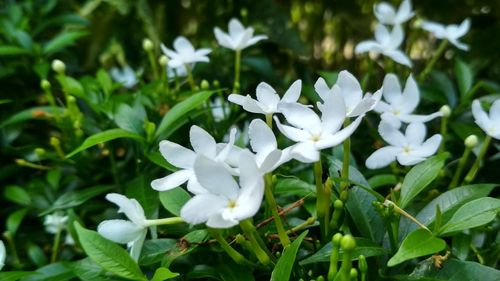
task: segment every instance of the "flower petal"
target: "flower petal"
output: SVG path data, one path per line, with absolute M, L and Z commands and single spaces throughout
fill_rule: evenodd
M 443 137 L 439 134 L 435 134 L 430 138 L 425 141 L 414 153 L 416 156 L 423 157 L 429 157 L 435 154 L 438 149 L 440 144 L 441 144 L 442 138 Z
M 400 147 L 404 146 L 407 142 L 407 141 L 405 137 L 398 129 L 394 127 L 390 124 L 386 122 L 382 121 L 379 125 L 378 130 L 379 133 L 384 140 L 388 143 L 393 146 Z
M 426 134 L 426 126 L 422 123 L 417 122 L 413 122 L 408 125 L 406 129 L 406 135 L 405 133 L 406 138 L 410 144 L 417 146 L 420 146 L 423 142 L 425 138 Z
M 193 151 L 186 148 L 178 144 L 171 142 L 167 140 L 160 141 L 159 148 L 160 152 L 165 159 L 171 164 L 179 168 L 188 169 L 192 168 L 196 155 Z
M 360 115 L 350 125 L 335 133 L 331 135 L 326 136 L 322 139 L 316 143 L 316 147 L 320 149 L 323 149 L 335 146 L 341 143 L 346 139 L 352 135 L 359 125 L 364 115 Z
M 346 107 L 352 110 L 361 101 L 362 97 L 362 90 L 360 85 L 358 81 L 352 74 L 345 70 L 344 70 L 339 73 L 338 78 L 335 85 L 340 87 L 343 98 L 345 102 Z
M 190 128 L 190 139 L 191 145 L 196 153 L 205 155 L 205 156 L 213 158 L 216 154 L 216 143 L 214 138 L 207 132 L 203 129 L 195 125 Z
M 384 45 L 391 40 L 391 35 L 388 29 L 383 25 L 379 23 L 379 24 L 376 25 L 375 30 L 375 38 L 377 42 L 383 45 Z
M 279 105 L 279 109 L 283 114 L 289 123 L 294 127 L 304 129 L 310 132 L 320 132 L 322 125 L 320 119 L 316 113 L 312 110 L 306 106 L 301 104 L 295 103 L 284 103 Z
M 229 34 L 231 38 L 235 39 L 239 39 L 240 38 L 244 35 L 245 29 L 245 28 L 239 20 L 235 18 L 233 18 L 229 21 L 228 28 Z
M 420 95 L 418 86 L 414 79 L 412 75 L 410 75 L 407 80 L 406 83 L 404 90 L 402 94 L 402 102 L 400 106 L 401 111 L 405 113 L 411 113 L 415 110 L 418 105 L 420 101 Z
M 156 179 L 151 182 L 151 186 L 154 190 L 161 191 L 165 191 L 170 190 L 177 187 L 181 185 L 187 181 L 192 177 L 194 177 L 194 174 L 192 170 L 179 170 L 162 178 Z
M 178 36 L 174 41 L 173 45 L 175 50 L 179 53 L 194 53 L 195 51 L 194 47 L 193 46 L 188 39 L 182 36 Z
M 320 159 L 320 154 L 318 150 L 315 145 L 311 142 L 301 142 L 303 143 L 298 143 L 294 145 L 291 149 L 290 153 L 293 158 L 301 162 L 306 163 L 311 163 L 316 162 Z
M 194 172 L 198 181 L 201 185 L 203 187 L 213 194 L 223 196 L 230 199 L 235 198 L 238 192 L 239 188 L 237 182 L 233 178 L 229 172 L 219 163 L 212 160 L 203 155 L 199 155 L 196 159 L 194 165 Z
M 245 96 L 236 94 L 230 94 L 228 98 L 229 101 L 239 105 L 243 107 L 243 109 L 249 112 L 254 113 L 262 114 L 266 114 L 266 112 L 265 112 L 257 101 L 253 99 L 248 95 Z
M 271 172 L 278 167 L 282 158 L 282 151 L 275 149 L 269 153 L 265 154 L 259 165 L 259 170 L 263 173 L 267 173 Z
M 128 243 L 128 245 L 130 248 L 130 255 L 134 261 L 138 262 L 141 252 L 142 252 L 142 248 L 147 234 L 147 229 L 144 229 L 143 231 L 136 240 Z
M 382 168 L 387 166 L 391 163 L 396 160 L 396 155 L 400 153 L 401 152 L 401 148 L 392 146 L 387 146 L 379 149 L 372 153 L 367 159 L 365 163 L 366 167 L 370 169 L 375 169 Z
M 259 168 L 256 163 L 253 154 L 247 150 L 244 150 L 240 155 L 240 163 L 239 167 L 240 169 L 240 174 L 239 181 L 241 188 L 241 192 L 248 188 L 253 188 L 254 185 L 258 183 L 260 184 L 263 179 L 263 174 L 259 170 Z
M 345 119 L 346 115 L 346 106 L 343 95 L 340 88 L 336 85 L 334 85 L 331 94 L 326 97 L 324 101 L 322 114 L 321 118 L 322 126 L 322 132 L 332 134 L 339 130 L 343 123 Z
M 407 66 L 411 68 L 412 67 L 412 63 L 408 56 L 406 54 L 399 50 L 396 50 L 392 51 L 383 53 L 386 55 L 396 62 L 403 65 Z
M 270 113 L 270 111 L 276 112 L 278 103 L 279 103 L 280 99 L 279 95 L 276 92 L 270 85 L 264 82 L 262 82 L 258 84 L 256 91 L 256 96 L 258 101 L 267 108 L 266 113 Z
M 500 99 L 496 99 L 492 104 L 490 109 L 489 118 L 491 120 L 499 125 L 500 125 Z
M 428 115 L 404 114 L 399 115 L 399 119 L 404 122 L 407 123 L 417 122 L 424 123 L 439 117 L 443 116 L 443 113 L 439 111 Z
M 232 227 L 238 224 L 240 222 L 236 220 L 228 220 L 223 218 L 221 213 L 216 213 L 209 217 L 206 223 L 207 226 L 213 228 L 223 229 Z
M 355 54 L 359 54 L 367 52 L 373 52 L 380 53 L 382 52 L 382 48 L 380 44 L 380 43 L 377 42 L 372 40 L 365 40 L 367 41 L 363 41 L 357 44 L 355 48 Z
M 411 0 L 404 0 L 400 5 L 397 12 L 395 19 L 395 24 L 399 24 L 403 23 L 407 21 L 412 17 L 414 16 L 414 12 L 412 10 Z
M 115 193 L 109 193 L 104 197 L 109 201 L 113 203 L 119 207 L 118 212 L 124 213 L 126 217 L 134 223 L 141 226 L 143 225 L 145 220 L 146 220 L 143 208 L 136 199 L 130 199 L 121 194 Z
M 322 100 L 325 100 L 326 96 L 330 94 L 329 93 L 331 90 L 329 86 L 327 84 L 324 78 L 320 77 L 319 77 L 314 85 L 315 90 Z
M 223 47 L 230 49 L 235 49 L 230 37 L 219 28 L 215 26 L 214 30 L 214 34 L 219 45 L 220 45 Z
M 130 221 L 124 220 L 115 219 L 113 220 L 106 220 L 101 222 L 98 226 L 97 230 L 99 234 L 107 239 L 117 243 L 124 244 L 128 243 L 135 240 L 141 236 L 141 235 L 146 229 L 137 225 Z
M 249 126 L 248 133 L 252 150 L 257 153 L 267 153 L 277 148 L 276 138 L 272 131 L 266 123 L 260 119 L 254 119 Z
M 289 139 L 296 142 L 300 142 L 305 141 L 310 138 L 311 135 L 306 131 L 301 129 L 297 129 L 297 128 L 281 124 L 281 123 L 277 117 L 275 115 L 274 119 L 277 126 L 281 133 L 287 137 Z
M 425 160 L 425 158 L 411 154 L 399 154 L 396 158 L 399 163 L 404 166 L 409 166 L 417 164 Z
M 396 100 L 396 102 L 401 99 L 402 92 L 400 84 L 398 79 L 396 75 L 391 73 L 385 75 L 385 77 L 383 83 L 383 88 L 382 88 L 384 100 L 390 104 L 393 104 Z
M 186 203 L 181 209 L 180 214 L 183 220 L 190 224 L 198 224 L 206 221 L 215 214 L 219 213 L 226 207 L 228 203 L 228 199 L 223 197 L 208 193 L 206 194 L 200 194 L 195 196 L 188 201 Z
M 281 100 L 281 102 L 292 103 L 297 102 L 300 96 L 302 87 L 302 81 L 299 79 L 298 79 L 290 86 L 283 96 Z

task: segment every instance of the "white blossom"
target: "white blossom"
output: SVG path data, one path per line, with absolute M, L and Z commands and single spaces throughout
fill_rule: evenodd
M 217 40 L 220 45 L 227 48 L 237 51 L 247 48 L 249 46 L 253 45 L 262 40 L 267 39 L 267 36 L 263 35 L 259 35 L 253 36 L 254 31 L 253 27 L 245 28 L 238 19 L 232 18 L 228 25 L 228 33 L 223 32 L 219 27 L 214 28 L 214 33 Z
M 60 213 L 52 213 L 54 214 L 47 215 L 45 216 L 44 221 L 45 231 L 52 234 L 55 234 L 60 231 L 66 228 L 66 224 L 68 220 L 68 216 L 65 216 Z
M 384 2 L 379 3 L 374 6 L 373 10 L 376 17 L 379 22 L 383 24 L 392 25 L 398 25 L 403 23 L 407 21 L 413 17 L 414 13 L 412 10 L 411 0 L 403 0 L 399 7 L 397 11 L 395 9 L 390 3 Z
M 121 69 L 116 67 L 111 68 L 109 72 L 112 78 L 117 82 L 123 85 L 124 87 L 129 88 L 133 88 L 138 82 L 138 80 L 135 71 L 129 66 L 127 65 L 122 68 Z
M 355 53 L 359 54 L 367 52 L 372 52 L 376 53 L 381 54 L 390 58 L 396 62 L 403 65 L 410 67 L 412 66 L 412 62 L 404 52 L 399 49 L 403 41 L 404 37 L 404 33 L 402 28 L 398 24 L 393 27 L 391 33 L 385 26 L 381 24 L 377 24 L 375 31 L 375 40 L 371 40 L 363 41 L 357 44 L 355 48 Z
M 386 122 L 382 121 L 379 126 L 378 130 L 381 136 L 389 145 L 381 148 L 377 150 L 368 157 L 365 164 L 369 169 L 375 169 L 384 167 L 396 160 L 403 166 L 414 165 L 435 154 L 441 142 L 442 138 L 441 134 L 436 134 L 424 141 L 426 134 L 426 126 L 422 123 L 410 123 L 407 127 L 404 135 L 396 128 Z
M 4 267 L 6 258 L 6 249 L 3 241 L 1 239 L 0 242 L 0 271 Z
M 190 65 L 197 62 L 209 62 L 209 58 L 207 56 L 211 51 L 210 49 L 204 48 L 196 50 L 190 42 L 189 40 L 182 36 L 180 36 L 175 39 L 173 45 L 175 50 L 168 49 L 165 45 L 161 44 L 161 48 L 164 54 L 169 58 L 168 62 L 168 66 L 171 68 L 177 69 L 180 67 L 185 67 L 186 65 Z
M 423 21 L 421 25 L 422 29 L 432 33 L 436 38 L 441 39 L 445 39 L 447 40 L 459 49 L 467 51 L 470 47 L 468 45 L 458 41 L 458 39 L 462 37 L 469 31 L 470 27 L 470 19 L 466 19 L 459 25 L 452 24 L 446 26 L 442 24 L 430 21 Z
M 472 104 L 472 112 L 476 123 L 485 133 L 493 138 L 500 140 L 500 99 L 498 99 L 493 102 L 489 114 L 483 110 L 479 101 L 480 100 L 474 100 Z

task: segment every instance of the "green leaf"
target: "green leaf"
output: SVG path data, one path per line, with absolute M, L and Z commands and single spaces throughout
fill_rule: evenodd
M 109 96 L 113 88 L 113 82 L 110 76 L 107 71 L 103 69 L 99 69 L 96 76 L 99 83 L 105 94 L 105 95 Z
M 274 190 L 276 194 L 295 195 L 301 197 L 311 196 L 312 197 L 316 197 L 316 190 L 315 185 L 309 183 L 296 178 L 287 178 L 283 179 L 278 180 Z
M 498 185 L 494 184 L 473 184 L 475 185 L 470 185 L 458 187 L 443 193 L 434 199 L 418 212 L 415 218 L 420 222 L 427 226 L 429 226 L 435 219 L 435 213 L 436 207 L 438 204 L 445 220 L 446 216 L 446 213 L 452 212 L 462 205 L 472 200 L 486 196 Z
M 85 229 L 76 221 L 74 225 L 78 234 L 79 240 L 86 254 L 95 262 L 111 273 L 124 278 L 132 280 L 147 280 L 144 276 L 136 262 L 134 261 L 124 249 L 99 235 L 97 232 Z
M 356 247 L 352 254 L 353 260 L 357 260 L 360 254 L 366 257 L 370 257 L 386 255 L 390 252 L 378 244 L 368 239 L 362 238 L 355 238 L 356 243 Z M 332 244 L 333 243 L 329 242 L 314 254 L 299 262 L 300 265 L 314 264 L 320 262 L 329 262 L 331 254 L 332 248 Z M 342 249 L 340 249 L 340 259 L 342 256 Z
M 446 247 L 446 242 L 442 239 L 433 236 L 433 234 L 428 231 L 424 229 L 418 229 L 408 235 L 403 241 L 400 247 L 395 255 L 388 261 L 387 265 L 391 267 L 411 259 L 436 253 L 442 250 Z
M 165 254 L 166 253 L 176 246 L 178 240 L 174 239 L 156 239 L 152 240 L 146 240 L 143 247 L 139 261 L 140 265 L 150 265 L 161 261 Z
M 179 120 L 187 118 L 187 113 L 204 103 L 209 97 L 215 93 L 214 91 L 202 91 L 195 94 L 183 101 L 177 104 L 173 107 L 167 112 L 158 126 L 158 128 L 155 134 L 155 138 L 166 138 L 171 135 L 174 131 L 175 124 L 180 121 Z
M 62 87 L 64 92 L 68 94 L 73 95 L 80 98 L 86 98 L 84 89 L 81 83 L 77 80 L 69 76 L 63 75 L 57 75 L 56 79 L 59 81 Z
M 470 280 L 492 281 L 496 281 L 500 280 L 500 271 L 494 268 L 482 265 L 476 262 L 466 261 L 462 261 L 455 259 L 449 259 L 443 263 L 443 267 L 439 269 L 432 266 L 425 266 L 424 263 L 429 261 L 420 262 L 426 267 L 422 271 L 421 266 L 417 266 L 413 273 L 410 274 L 416 278 L 413 280 L 423 280 L 419 278 L 436 278 L 433 280 L 459 281 Z
M 85 281 L 108 281 L 115 280 L 110 278 L 110 276 L 106 276 L 106 271 L 100 266 L 94 262 L 89 258 L 84 258 L 84 259 L 74 262 L 70 266 L 75 274 L 80 280 Z
M 457 58 L 455 61 L 455 73 L 457 80 L 458 87 L 462 98 L 466 97 L 467 94 L 471 88 L 473 84 L 473 73 L 471 68 L 466 63 L 461 60 Z
M 107 192 L 113 188 L 113 186 L 107 185 L 98 185 L 100 186 L 89 187 L 82 190 L 72 190 L 65 193 L 58 198 L 56 200 L 51 206 L 51 207 L 40 214 L 40 215 L 44 215 L 58 210 L 72 208 L 78 206 L 82 204 L 88 200 L 96 196 Z
M 73 44 L 80 38 L 85 36 L 89 34 L 87 31 L 64 31 L 59 34 L 53 38 L 43 46 L 43 53 L 45 54 L 49 54 L 57 52 L 64 48 Z
M 6 227 L 12 236 L 15 236 L 16 233 L 19 227 L 19 226 L 28 212 L 30 208 L 25 208 L 17 210 L 9 215 L 6 221 Z
M 121 129 L 109 129 L 111 130 L 104 131 L 93 135 L 87 138 L 81 145 L 66 156 L 68 159 L 80 152 L 98 144 L 120 138 L 128 138 L 142 141 L 145 139 L 141 135 Z
M 33 271 L 32 272 L 28 271 L 13 271 L 9 272 L 0 272 L 0 280 L 5 281 L 16 281 L 22 278 L 32 275 L 40 274 L 40 273 Z
M 184 205 L 191 197 L 187 191 L 180 187 L 178 187 L 167 191 L 159 192 L 160 201 L 166 210 L 167 210 L 171 213 L 176 216 L 180 216 L 180 210 Z
M 26 206 L 30 206 L 31 204 L 31 198 L 28 192 L 23 189 L 22 187 L 14 185 L 10 185 L 6 187 L 5 186 L 4 195 L 7 200 L 8 200 L 18 204 Z
M 166 280 L 179 276 L 179 273 L 175 273 L 164 267 L 161 267 L 156 269 L 155 273 L 152 278 L 151 281 L 161 281 Z
M 396 176 L 392 174 L 385 174 L 381 175 L 378 175 L 374 176 L 367 180 L 372 189 L 376 189 L 376 188 L 389 185 L 393 186 L 397 184 L 398 180 Z
M 468 202 L 458 209 L 449 221 L 444 225 L 442 227 L 439 232 L 442 235 L 467 229 L 477 227 L 488 223 L 495 219 L 500 210 L 500 200 L 495 198 L 485 197 Z
M 174 166 L 167 162 L 160 152 L 154 151 L 155 152 L 145 153 L 145 156 L 153 163 L 168 170 L 169 171 L 174 172 L 178 170 L 178 168 Z
M 145 112 L 133 108 L 126 104 L 120 104 L 114 116 L 114 120 L 119 127 L 125 130 L 136 133 L 140 134 L 144 134 Z
M 407 204 L 428 186 L 438 175 L 443 167 L 448 154 L 441 154 L 428 159 L 412 168 L 405 177 L 402 184 L 401 188 L 401 192 L 400 207 L 405 208 Z
M 271 275 L 271 281 L 286 281 L 290 280 L 290 277 L 294 263 L 295 263 L 296 258 L 299 247 L 303 240 L 306 235 L 307 235 L 308 231 L 306 230 L 293 242 L 283 250 L 283 254 L 278 261 Z
M 41 274 L 31 275 L 26 277 L 21 280 L 24 281 L 65 281 L 70 280 L 75 277 L 68 263 L 64 262 L 60 262 L 56 263 L 53 263 L 37 269 L 36 272 Z
M 56 108 L 49 106 L 42 106 L 40 107 L 35 107 L 21 111 L 11 116 L 0 124 L 0 128 L 11 125 L 27 121 L 33 119 L 40 119 L 48 114 L 61 113 L 65 110 L 57 106 Z
M 17 46 L 7 45 L 2 45 L 4 46 L 0 46 L 0 56 L 13 56 L 26 55 L 31 53 L 27 50 Z

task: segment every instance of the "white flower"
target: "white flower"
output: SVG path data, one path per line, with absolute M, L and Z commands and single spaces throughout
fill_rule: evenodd
M 113 79 L 114 80 L 122 85 L 127 88 L 131 88 L 135 86 L 138 82 L 138 80 L 135 71 L 129 66 L 127 65 L 121 69 L 114 67 L 110 69 L 110 74 Z
M 165 45 L 161 44 L 161 48 L 164 54 L 169 58 L 168 62 L 168 66 L 172 68 L 176 68 L 198 62 L 209 62 L 209 58 L 206 56 L 212 51 L 206 48 L 195 50 L 191 43 L 183 36 L 180 36 L 175 39 L 173 44 L 174 50 L 167 49 Z
M 371 40 L 363 41 L 357 44 L 355 48 L 355 53 L 358 54 L 369 52 L 379 53 L 384 55 L 390 58 L 396 62 L 410 67 L 413 65 L 407 55 L 399 49 L 400 46 L 403 41 L 404 37 L 404 33 L 402 29 L 399 25 L 394 26 L 391 32 L 385 26 L 381 24 L 377 24 L 375 31 L 375 41 Z
M 217 97 L 212 101 L 210 101 L 210 107 L 212 115 L 214 119 L 214 121 L 219 122 L 223 120 L 229 116 L 230 112 L 230 110 L 229 105 L 223 104 L 222 99 L 223 98 Z
M 218 162 L 225 162 L 234 141 L 236 130 L 231 130 L 229 143 L 225 149 L 218 151 L 216 142 L 212 136 L 200 127 L 193 125 L 190 130 L 190 140 L 193 150 L 188 149 L 178 144 L 166 140 L 160 141 L 160 151 L 163 157 L 171 164 L 181 169 L 163 178 L 153 180 L 151 183 L 152 188 L 159 191 L 164 191 L 172 189 L 181 185 L 187 181 L 187 189 L 194 194 L 203 193 L 207 191 L 200 185 L 194 173 L 194 165 L 197 155 L 204 155 Z
M 286 119 L 291 126 L 281 124 L 278 118 L 275 117 L 276 122 L 279 129 L 286 137 L 293 141 L 298 142 L 293 147 L 291 151 L 292 157 L 302 162 L 307 163 L 315 162 L 319 160 L 320 155 L 319 151 L 326 148 L 332 147 L 341 143 L 353 133 L 360 123 L 364 115 L 359 116 L 348 126 L 340 130 L 346 117 L 346 108 L 344 100 L 339 91 L 333 91 L 332 94 L 327 96 L 324 101 L 321 118 L 311 109 L 304 105 L 296 103 L 289 103 L 280 105 L 280 108 Z
M 422 29 L 432 33 L 436 38 L 441 39 L 445 39 L 447 40 L 458 48 L 465 51 L 469 49 L 468 45 L 458 41 L 459 38 L 463 36 L 469 31 L 470 27 L 470 19 L 465 19 L 459 26 L 454 24 L 446 26 L 435 22 L 429 21 L 423 21 L 421 25 Z
M 228 228 L 238 224 L 242 220 L 252 217 L 258 210 L 262 201 L 264 189 L 264 184 L 263 177 L 258 168 L 251 153 L 247 151 L 243 151 L 240 155 L 240 159 L 239 164 L 241 172 L 239 179 L 239 184 L 221 164 L 210 159 L 203 155 L 197 156 L 194 166 L 194 171 L 200 183 L 208 192 L 201 194 L 197 194 L 184 205 L 181 210 L 181 216 L 183 220 L 191 224 L 197 224 L 205 222 L 207 226 L 214 228 Z
M 381 114 L 382 119 L 397 128 L 399 128 L 402 122 L 408 123 L 413 122 L 427 122 L 437 117 L 442 116 L 442 112 L 437 112 L 427 115 L 418 115 L 412 114 L 419 104 L 420 99 L 420 95 L 418 87 L 412 75 L 408 76 L 404 90 L 402 92 L 397 76 L 390 73 L 385 76 L 383 84 L 383 97 L 384 101 L 380 101 L 377 105 L 374 110 Z
M 142 207 L 137 200 L 128 198 L 120 194 L 114 193 L 106 194 L 106 199 L 119 207 L 118 212 L 120 213 L 124 213 L 129 220 L 116 219 L 103 221 L 99 224 L 97 229 L 99 234 L 112 241 L 117 243 L 126 244 L 130 249 L 130 254 L 133 259 L 137 261 L 139 257 L 147 232 L 147 224 L 145 215 Z
M 490 110 L 489 115 L 483 110 L 479 101 L 480 100 L 474 100 L 472 104 L 472 113 L 474 117 L 476 124 L 488 135 L 496 139 L 500 139 L 500 99 L 496 99 L 493 103 Z
M 55 234 L 60 231 L 66 228 L 66 224 L 68 220 L 68 216 L 65 216 L 59 213 L 56 213 L 45 216 L 44 221 L 45 231 L 52 234 Z
M 300 95 L 302 84 L 301 80 L 296 80 L 289 88 L 281 99 L 274 89 L 269 84 L 262 82 L 257 86 L 256 93 L 257 101 L 248 95 L 245 96 L 236 94 L 231 94 L 228 98 L 230 101 L 243 107 L 243 109 L 251 113 L 266 114 L 266 115 L 280 112 L 278 105 L 286 103 L 296 103 Z
M 6 249 L 3 241 L 1 239 L 0 241 L 0 269 L 1 271 L 5 264 L 6 254 Z
M 413 17 L 414 13 L 412 10 L 412 6 L 410 0 L 404 0 L 401 4 L 396 12 L 394 7 L 390 4 L 386 2 L 382 2 L 378 4 L 374 5 L 374 13 L 378 21 L 383 24 L 394 25 L 398 25 L 403 23 L 407 21 Z
M 321 98 L 323 100 L 334 91 L 339 91 L 343 97 L 346 107 L 346 117 L 355 117 L 366 113 L 374 108 L 380 99 L 382 94 L 381 90 L 376 91 L 373 96 L 368 92 L 363 98 L 363 92 L 357 79 L 352 74 L 345 70 L 339 73 L 336 83 L 332 88 L 329 88 L 325 80 L 320 76 L 314 86 L 316 91 Z M 324 107 L 318 103 L 318 107 L 321 111 Z
M 407 126 L 405 136 L 398 129 L 387 123 L 382 121 L 379 126 L 378 130 L 381 136 L 389 145 L 379 149 L 370 155 L 366 161 L 366 166 L 371 169 L 375 169 L 384 167 L 396 160 L 402 165 L 406 166 L 410 165 L 414 165 L 425 160 L 426 158 L 431 156 L 437 151 L 442 139 L 441 135 L 435 134 L 424 142 L 426 134 L 426 126 L 422 123 L 411 123 Z
M 244 49 L 249 46 L 253 45 L 262 40 L 267 39 L 267 36 L 261 35 L 253 36 L 254 30 L 252 27 L 246 28 L 242 25 L 240 21 L 234 18 L 232 18 L 229 23 L 228 26 L 229 33 L 225 33 L 220 29 L 218 27 L 214 28 L 214 33 L 217 40 L 220 45 L 227 48 L 237 51 Z

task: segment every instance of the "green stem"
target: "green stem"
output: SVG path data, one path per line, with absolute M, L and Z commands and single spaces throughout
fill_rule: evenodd
M 55 263 L 57 259 L 57 256 L 59 251 L 60 239 L 61 241 L 62 228 L 60 227 L 58 227 L 57 231 L 54 238 L 52 250 L 51 257 L 51 263 Z
M 387 215 L 383 220 L 386 227 L 389 239 L 391 251 L 392 253 L 396 253 L 398 248 L 397 241 L 394 235 L 392 227 L 392 222 L 391 224 L 390 219 Z
M 154 52 L 154 50 L 149 50 L 151 51 L 147 51 L 148 57 L 152 70 L 154 79 L 157 80 L 159 77 L 158 67 L 157 66 L 155 57 Z
M 243 265 L 252 265 L 252 263 L 246 259 L 246 258 L 233 248 L 230 245 L 224 238 L 221 233 L 219 229 L 215 229 L 209 228 L 208 230 L 214 239 L 216 239 L 224 251 L 237 263 Z
M 236 50 L 235 53 L 235 75 L 233 89 L 233 93 L 239 93 L 240 87 L 240 75 L 241 57 L 241 50 Z
M 323 243 L 326 241 L 328 234 L 328 226 L 329 222 L 327 220 L 327 216 L 329 212 L 329 198 L 325 191 L 322 179 L 322 172 L 323 174 L 321 159 L 314 163 L 314 172 L 316 185 L 317 199 L 316 204 L 317 216 L 320 223 L 320 230 Z
M 189 64 L 184 64 L 184 65 L 186 69 L 187 74 L 188 82 L 190 86 L 192 91 L 195 91 L 196 89 L 196 85 L 194 81 L 193 75 L 192 74 L 192 70 Z
M 466 146 L 463 154 L 459 161 L 457 168 L 450 184 L 449 183 L 448 189 L 451 189 L 456 187 L 457 186 L 468 159 L 472 150 L 471 148 Z
M 343 164 L 341 174 L 342 181 L 340 185 L 340 193 L 341 193 L 345 190 L 346 190 L 349 184 L 349 165 L 350 157 L 351 143 L 350 138 L 347 138 L 343 143 Z M 344 120 L 344 127 L 347 127 L 350 123 L 349 119 Z M 342 200 L 342 195 L 341 198 Z
M 488 149 L 491 142 L 492 138 L 491 136 L 487 135 L 482 146 L 478 156 L 472 167 L 469 172 L 466 176 L 464 182 L 468 184 L 469 183 L 473 181 L 480 167 L 481 162 L 483 159 Z
M 272 175 L 273 174 L 269 173 L 265 175 L 265 197 L 266 201 L 270 208 L 272 213 L 280 241 L 283 247 L 287 247 L 290 243 L 289 238 L 285 230 L 278 211 L 277 204 L 272 191 Z
M 145 222 L 145 226 L 147 227 L 161 225 L 168 225 L 184 223 L 184 220 L 180 217 L 172 217 L 168 218 L 158 219 L 150 220 L 146 220 Z
M 445 144 L 447 133 L 447 125 L 449 117 L 447 117 L 443 116 L 441 120 L 440 132 L 442 137 L 442 140 L 439 148 L 439 152 L 437 153 L 441 153 L 444 152 L 445 148 Z
M 271 129 L 272 130 L 273 123 L 272 114 L 267 114 L 265 115 L 266 123 Z
M 12 258 L 13 262 L 13 267 L 17 269 L 20 269 L 22 266 L 17 250 L 13 236 L 10 231 L 7 231 L 3 233 L 3 237 L 4 237 L 8 245 L 10 251 L 8 251 L 9 256 Z
M 254 253 L 257 258 L 263 265 L 267 265 L 271 262 L 271 258 L 270 257 L 266 251 L 264 251 L 256 237 L 256 233 L 258 235 L 256 232 L 255 226 L 253 224 L 250 220 L 251 219 L 247 219 L 240 222 L 240 226 L 242 230 L 243 230 L 250 242 L 252 246 L 252 249 Z
M 427 65 L 424 70 L 420 73 L 419 78 L 420 82 L 423 82 L 432 70 L 437 61 L 442 55 L 446 49 L 446 48 L 448 44 L 448 40 L 444 39 L 440 44 L 437 51 L 436 52 L 429 63 Z

